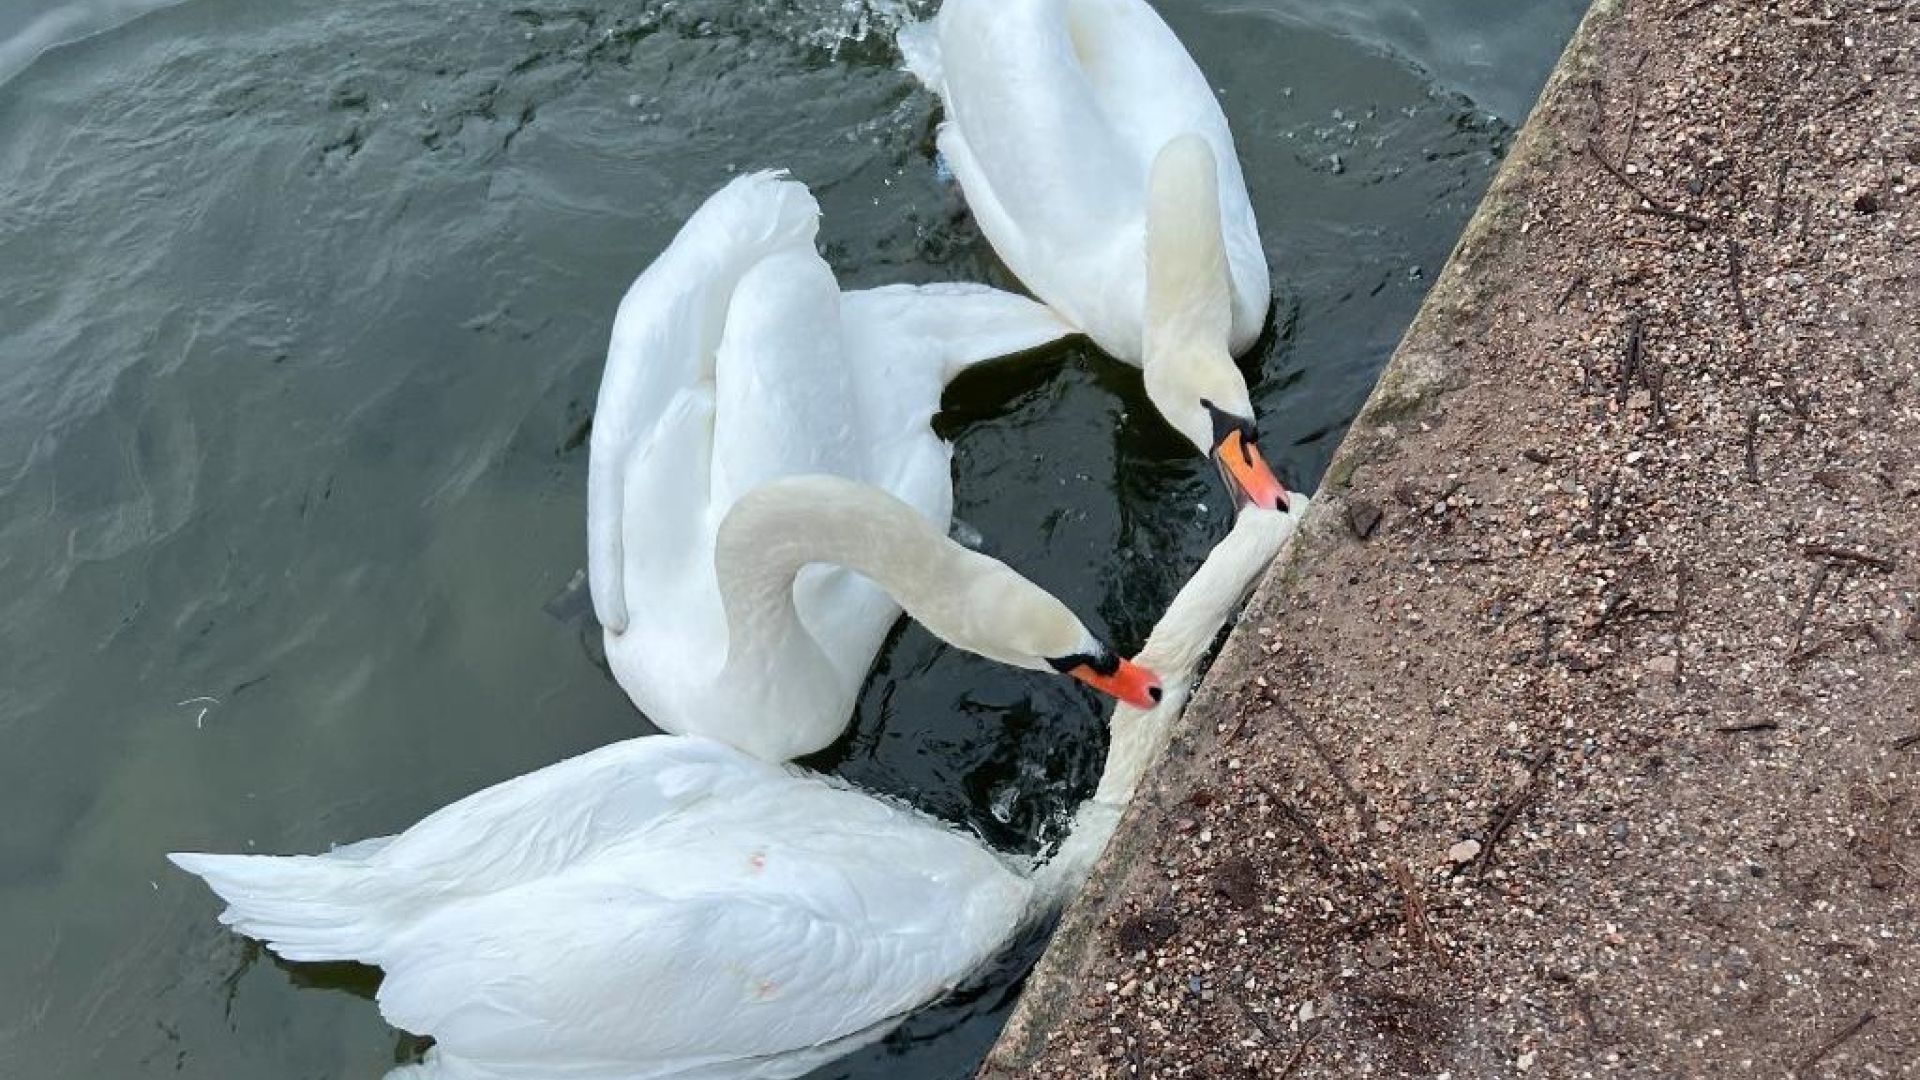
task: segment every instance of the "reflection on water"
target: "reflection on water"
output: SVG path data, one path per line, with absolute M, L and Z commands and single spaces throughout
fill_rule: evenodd
M 480 786 L 647 728 L 595 664 L 588 633 L 543 611 L 583 562 L 584 427 L 617 298 L 692 207 L 737 170 L 785 165 L 819 193 L 827 255 L 847 282 L 1005 278 L 931 160 L 932 103 L 896 67 L 886 28 L 900 6 L 830 0 L 528 0 L 510 6 L 475 0 L 192 0 L 17 64 L 0 97 L 0 623 L 0 972 L 0 1076 L 370 1077 L 420 1048 L 379 1022 L 366 969 L 282 967 L 214 924 L 212 898 L 160 860 L 170 848 L 301 852 L 396 829 Z M 1241 146 L 1281 298 L 1269 340 L 1249 359 L 1271 458 L 1290 483 L 1311 487 L 1445 254 L 1580 7 L 1578 0 L 1336 4 L 1216 0 L 1166 6 L 1222 94 Z M 957 512 L 990 550 L 1064 597 L 1101 633 L 1132 645 L 1229 519 L 1211 470 L 1152 414 L 1131 371 L 1073 345 L 971 374 L 951 391 L 941 429 L 956 439 Z M 815 762 L 974 828 L 1008 850 L 1033 851 L 1089 787 L 1103 752 L 1100 703 L 1072 683 L 997 667 L 901 628 L 883 654 L 847 737 Z M 965 1076 L 995 1031 L 1038 938 L 964 992 L 829 1076 Z M 0 14 L 6 58 L 137 13 L 134 4 L 39 5 Z

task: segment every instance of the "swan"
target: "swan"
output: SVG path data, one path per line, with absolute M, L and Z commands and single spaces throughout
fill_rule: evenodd
M 952 511 L 951 450 L 929 427 L 945 384 L 971 363 L 1038 347 L 1072 331 L 1034 301 L 977 285 L 892 286 L 843 294 L 813 244 L 820 209 L 805 186 L 776 172 L 738 177 L 707 199 L 624 295 L 616 317 L 591 432 L 588 489 L 588 581 L 612 673 L 640 710 L 665 732 L 709 735 L 773 762 L 822 750 L 843 730 L 866 672 L 900 609 L 883 589 L 844 566 L 819 565 L 804 569 L 795 588 L 796 627 L 774 616 L 785 600 L 765 598 L 766 608 L 722 603 L 729 585 L 714 558 L 719 524 L 742 493 L 779 476 L 822 472 L 872 484 L 909 504 L 938 529 L 947 529 Z
M 1055 857 L 1036 868 L 1000 856 L 978 840 L 900 804 L 700 736 L 650 735 L 617 743 L 488 788 L 438 811 L 398 836 L 362 841 L 319 856 L 169 855 L 228 903 L 220 921 L 293 961 L 363 961 L 386 969 L 377 1004 L 391 1024 L 436 1040 L 422 1063 L 392 1071 L 388 1080 L 767 1080 L 798 1076 L 880 1037 L 990 959 L 1017 931 L 1065 901 L 1097 858 L 1140 777 L 1165 743 L 1197 664 L 1234 606 L 1295 524 L 1289 515 L 1250 509 L 1173 602 L 1144 650 L 1169 664 L 1167 694 L 1149 709 L 1119 705 L 1100 789 Z M 1084 633 L 1051 597 L 957 546 L 944 557 L 979 561 L 960 606 L 1001 628 L 1001 657 L 1029 661 Z M 763 586 L 790 574 L 796 550 L 764 552 Z M 765 489 L 742 498 L 731 524 Z
M 1232 360 L 1258 339 L 1270 304 L 1269 274 L 1252 207 L 1225 117 L 1198 66 L 1156 12 L 1141 0 L 947 0 L 932 20 L 903 27 L 898 39 L 909 70 L 942 100 L 946 113 L 936 141 L 986 238 L 1025 286 L 1107 353 L 1143 369 L 1145 390 L 1162 417 L 1216 464 L 1238 504 L 1285 509 L 1288 495 L 1258 451 L 1254 411 L 1244 377 Z

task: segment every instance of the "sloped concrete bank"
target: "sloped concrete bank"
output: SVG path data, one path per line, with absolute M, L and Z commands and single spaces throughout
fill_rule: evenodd
M 1300 536 L 1262 584 L 1084 893 L 1067 913 L 982 1076 L 1920 1076 L 1920 614 L 1920 195 L 1920 5 L 1911 0 L 1598 0 L 1573 40 L 1487 196 L 1334 461 Z

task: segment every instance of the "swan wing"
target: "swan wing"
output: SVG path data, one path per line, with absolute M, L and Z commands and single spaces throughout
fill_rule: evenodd
M 922 285 L 897 285 L 846 293 L 842 299 L 842 323 L 868 465 L 867 479 L 912 505 L 942 529 L 948 526 L 952 509 L 951 450 L 930 427 L 946 384 L 971 365 L 1041 347 L 1073 333 L 1073 329 L 1046 307 L 1027 298 L 968 282 Z
M 281 955 L 294 960 L 353 960 L 384 964 L 417 924 L 465 901 L 509 890 L 591 863 L 611 846 L 634 843 L 706 800 L 726 800 L 785 778 L 784 771 L 712 741 L 660 736 L 623 741 L 492 786 L 442 808 L 397 836 L 348 845 L 319 856 L 172 855 L 173 862 L 201 877 L 229 906 L 221 920 L 243 934 L 269 942 Z
M 939 11 L 931 37 L 923 30 L 911 55 L 917 71 L 934 76 L 948 115 L 938 138 L 940 150 L 963 190 L 977 222 L 1002 259 L 1030 290 L 1110 351 L 1138 360 L 1139 307 L 1144 294 L 1141 247 L 1144 173 L 1133 161 L 1132 151 L 1108 121 L 1074 51 L 1063 4 L 1056 0 L 951 0 Z
M 674 825 L 557 874 L 445 908 L 391 951 L 379 1002 L 390 1022 L 434 1036 L 442 1053 L 480 1063 L 543 1062 L 572 1076 L 755 1075 L 742 1064 L 779 1058 L 863 1033 L 938 995 L 993 953 L 1017 925 L 1031 889 L 982 846 L 910 811 L 814 778 L 790 774 L 678 816 Z
M 658 443 L 658 426 L 682 391 L 712 383 L 730 298 L 741 276 L 768 253 L 804 246 L 810 251 L 819 209 L 805 187 L 771 172 L 739 177 L 711 197 L 689 219 L 666 250 L 636 280 L 625 295 L 615 319 L 593 423 L 588 486 L 589 579 L 597 618 L 616 634 L 629 625 L 631 592 L 643 584 L 628 580 L 625 547 L 631 536 L 649 527 L 647 517 L 629 521 L 630 472 L 641 464 L 640 449 Z M 705 502 L 705 474 L 677 476 L 687 501 Z M 677 436 L 712 439 L 711 433 L 682 427 Z
M 433 882 L 463 894 L 490 892 L 544 877 L 593 858 L 612 844 L 629 843 L 681 812 L 706 800 L 729 798 L 785 776 L 784 771 L 718 742 L 699 738 L 649 736 L 615 743 L 494 785 L 442 808 L 391 840 L 371 856 L 370 862 L 386 873 L 417 883 Z
M 740 495 L 767 481 L 792 474 L 825 473 L 860 479 L 853 387 L 842 346 L 839 290 L 832 272 L 810 244 L 768 255 L 742 276 L 732 294 L 717 358 L 715 453 L 712 499 L 716 522 Z

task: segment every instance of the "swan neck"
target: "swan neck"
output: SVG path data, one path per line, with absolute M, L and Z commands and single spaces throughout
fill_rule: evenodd
M 1051 860 L 1035 872 L 1036 892 L 1046 900 L 1062 900 L 1078 888 L 1103 853 L 1146 772 L 1160 759 L 1187 704 L 1199 667 L 1223 627 L 1294 528 L 1307 500 L 1291 514 L 1257 509 L 1243 510 L 1233 529 L 1174 598 L 1135 660 L 1161 675 L 1165 697 L 1150 711 L 1119 704 L 1111 716 L 1109 753 L 1094 797 L 1076 811 L 1071 828 Z
M 1231 278 L 1224 240 L 1216 161 L 1210 146 L 1199 135 L 1187 134 L 1172 139 L 1156 156 L 1149 175 L 1146 223 L 1147 272 L 1144 364 L 1213 354 L 1230 364 Z
M 794 604 L 794 579 L 805 566 L 818 563 L 845 567 L 871 579 L 923 624 L 950 601 L 950 584 L 955 572 L 953 552 L 963 552 L 908 505 L 876 489 L 839 477 L 789 477 L 761 485 L 740 498 L 721 524 L 716 543 L 716 568 L 729 637 L 727 665 L 731 668 L 778 650 L 809 650 L 819 666 L 832 666 L 802 623 Z

